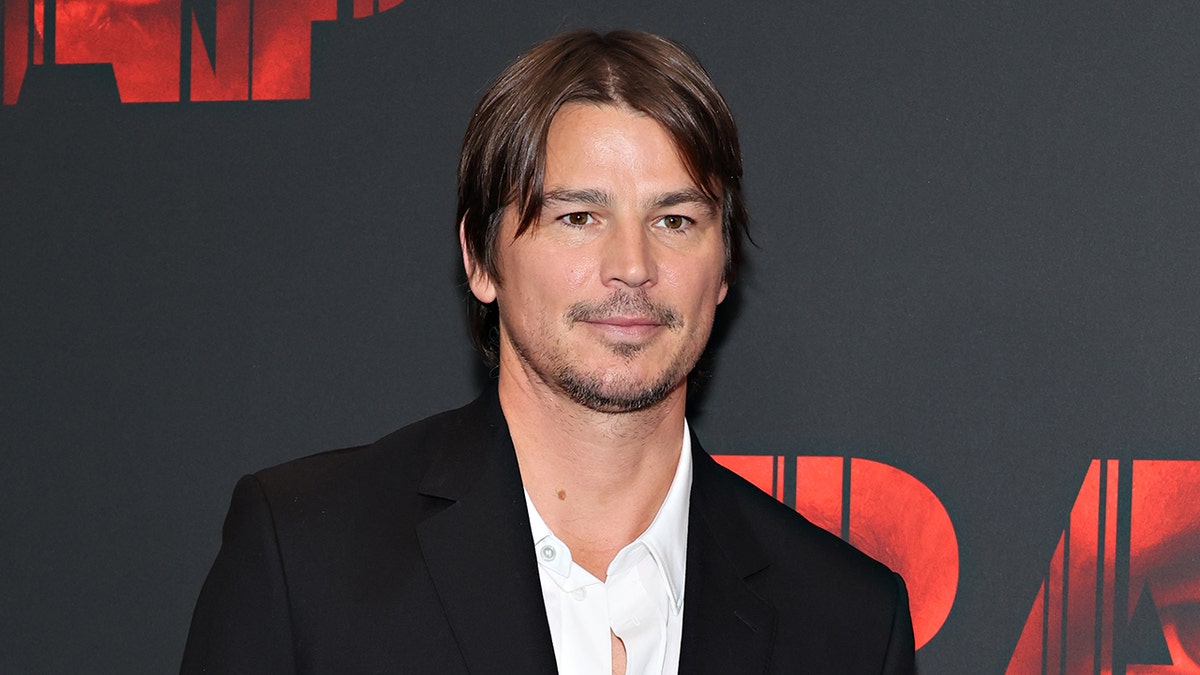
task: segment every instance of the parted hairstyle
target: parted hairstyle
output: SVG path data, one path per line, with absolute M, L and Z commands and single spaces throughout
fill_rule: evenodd
M 541 214 L 548 130 L 557 112 L 568 103 L 623 105 L 654 119 L 668 132 L 696 185 L 721 206 L 726 282 L 734 281 L 741 258 L 742 238 L 748 238 L 748 220 L 741 189 L 742 166 L 736 126 L 727 105 L 698 61 L 681 44 L 646 32 L 619 30 L 604 34 L 591 31 L 570 31 L 541 42 L 513 62 L 484 92 L 465 133 L 459 167 L 457 216 L 472 265 L 499 286 L 502 282 L 497 255 L 501 225 L 506 208 L 513 207 L 518 218 L 514 237 L 523 235 Z M 468 312 L 473 343 L 488 365 L 494 367 L 499 361 L 499 314 L 495 303 L 483 304 L 468 291 Z

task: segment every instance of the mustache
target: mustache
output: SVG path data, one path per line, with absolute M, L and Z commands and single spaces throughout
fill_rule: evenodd
M 617 316 L 647 318 L 674 330 L 682 326 L 682 318 L 678 311 L 669 306 L 653 302 L 642 293 L 632 293 L 614 292 L 600 302 L 579 302 L 571 305 L 566 314 L 569 324 L 600 321 Z

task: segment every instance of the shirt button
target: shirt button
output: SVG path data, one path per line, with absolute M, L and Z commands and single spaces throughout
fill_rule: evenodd
M 587 593 L 586 588 L 580 587 L 582 588 L 575 589 L 571 594 L 574 600 L 579 601 L 583 601 L 586 597 Z
M 556 551 L 552 545 L 546 545 L 541 548 L 540 553 L 542 559 L 548 562 L 554 560 L 556 556 Z

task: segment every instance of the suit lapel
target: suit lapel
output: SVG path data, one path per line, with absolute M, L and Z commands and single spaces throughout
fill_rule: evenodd
M 418 525 L 418 536 L 427 567 L 469 671 L 476 673 L 544 673 L 557 671 L 515 454 L 494 387 L 463 411 L 462 422 L 452 433 L 422 481 L 421 493 L 450 505 Z
M 469 671 L 477 673 L 542 673 L 557 672 L 515 454 L 494 387 L 466 409 L 423 479 L 420 493 L 448 505 L 417 527 L 422 553 Z M 693 437 L 693 483 L 690 501 L 684 624 L 679 673 L 765 672 L 770 660 L 776 625 L 775 609 L 752 591 L 746 579 L 769 565 L 720 469 Z
M 688 549 L 680 673 L 759 673 L 767 671 L 774 639 L 776 619 L 774 608 L 752 591 L 746 579 L 769 565 L 768 561 L 721 475 L 721 470 L 701 447 L 693 435 L 693 482 L 689 512 Z

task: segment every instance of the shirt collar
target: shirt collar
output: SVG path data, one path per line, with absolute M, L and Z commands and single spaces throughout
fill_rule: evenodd
M 691 435 L 689 425 L 685 419 L 680 454 L 673 479 L 667 494 L 654 519 L 643 533 L 618 553 L 613 562 L 620 559 L 625 552 L 640 544 L 645 546 L 666 581 L 674 609 L 677 613 L 682 607 L 685 580 L 689 506 L 692 479 Z M 571 562 L 570 555 L 559 555 L 549 560 L 540 550 L 548 544 L 561 547 L 563 551 L 567 550 L 544 522 L 526 491 L 525 497 L 537 559 L 541 565 L 563 578 L 569 577 Z
M 682 608 L 686 563 L 688 517 L 692 479 L 691 437 L 689 427 L 685 419 L 681 452 L 673 481 L 666 497 L 655 518 L 645 532 L 635 540 L 645 544 L 667 580 L 674 608 L 677 612 Z

